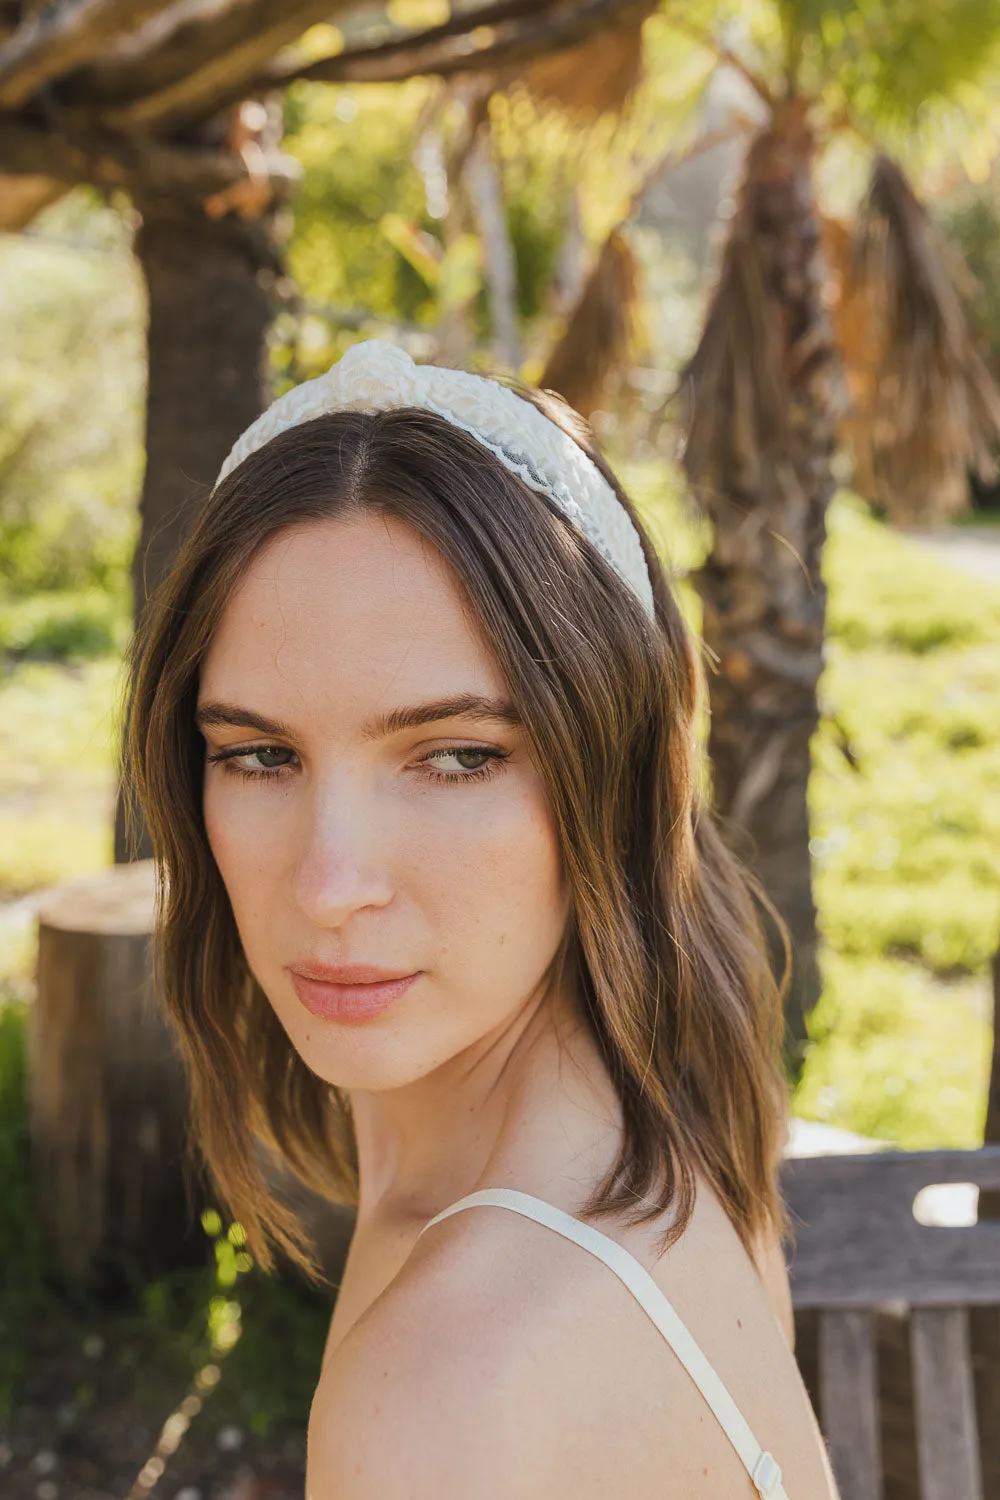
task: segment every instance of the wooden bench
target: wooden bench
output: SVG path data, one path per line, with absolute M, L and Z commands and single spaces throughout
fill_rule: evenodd
M 1000 1221 L 980 1220 L 961 1226 L 919 1223 L 913 1205 L 920 1190 L 936 1184 L 970 1183 L 982 1189 L 1000 1190 L 1000 1145 L 975 1151 L 883 1152 L 858 1155 L 790 1158 L 783 1167 L 783 1183 L 792 1218 L 790 1269 L 800 1363 L 827 1443 L 842 1500 L 996 1500 L 1000 1482 Z M 883 1464 L 886 1434 L 909 1432 L 912 1474 L 905 1463 Z M 905 1376 L 888 1378 L 893 1329 Z

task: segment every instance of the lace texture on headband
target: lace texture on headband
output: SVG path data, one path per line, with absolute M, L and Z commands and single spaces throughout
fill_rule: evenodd
M 532 489 L 543 494 L 584 534 L 636 595 L 652 618 L 654 609 L 650 579 L 636 528 L 608 482 L 575 441 L 538 409 L 495 380 L 464 371 L 417 364 L 405 350 L 384 340 L 372 339 L 354 344 L 325 374 L 297 386 L 275 401 L 237 440 L 220 470 L 217 484 L 248 457 L 280 433 L 322 415 L 341 410 L 378 411 L 411 406 L 434 412 L 476 439 Z

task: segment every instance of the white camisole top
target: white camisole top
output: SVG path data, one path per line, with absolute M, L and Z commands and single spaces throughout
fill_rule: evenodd
M 606 1264 L 632 1293 L 690 1375 L 727 1436 L 761 1497 L 765 1500 L 787 1500 L 780 1468 L 771 1454 L 762 1448 L 723 1382 L 651 1275 L 629 1251 L 594 1227 L 542 1199 L 512 1188 L 486 1188 L 464 1196 L 430 1219 L 420 1233 L 460 1210 L 478 1206 L 505 1207 L 532 1219 L 584 1248 Z

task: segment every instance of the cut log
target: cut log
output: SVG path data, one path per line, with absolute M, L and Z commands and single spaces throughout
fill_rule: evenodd
M 114 1292 L 136 1273 L 147 1276 L 204 1260 L 209 1246 L 196 1216 L 203 1203 L 186 1185 L 185 1153 L 188 1092 L 185 1071 L 168 1022 L 154 996 L 151 975 L 151 937 L 154 919 L 154 861 L 144 859 L 57 887 L 40 910 L 37 998 L 29 1025 L 29 1073 L 32 1146 L 39 1210 L 57 1275 L 68 1289 Z M 327 1202 L 273 1162 L 267 1162 L 266 1178 L 300 1215 L 317 1248 L 323 1274 L 338 1286 L 353 1226 L 353 1211 Z
M 187 1207 L 183 1168 L 186 1091 L 184 1071 L 166 1022 L 154 1001 L 149 972 L 154 893 L 152 861 L 143 861 L 62 885 L 40 910 L 37 998 L 29 1028 L 31 1130 L 39 1209 L 57 1273 L 68 1287 L 108 1289 L 135 1270 L 149 1274 L 203 1257 L 207 1242 Z

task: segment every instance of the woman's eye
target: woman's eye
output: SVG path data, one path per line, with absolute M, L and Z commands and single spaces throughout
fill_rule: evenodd
M 497 750 L 478 747 L 468 747 L 433 752 L 425 759 L 439 771 L 448 774 L 468 774 L 485 768 L 487 764 L 503 758 Z
M 478 771 L 481 765 L 488 760 L 492 751 L 486 750 L 436 750 L 426 758 L 441 766 L 442 760 L 457 760 L 462 771 Z M 455 766 L 442 766 L 450 772 Z M 473 765 L 468 765 L 470 759 Z
M 285 747 L 269 746 L 243 751 L 220 751 L 208 756 L 209 763 L 222 762 L 225 770 L 240 773 L 248 777 L 260 777 L 280 771 L 287 765 L 294 752 Z

